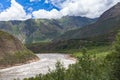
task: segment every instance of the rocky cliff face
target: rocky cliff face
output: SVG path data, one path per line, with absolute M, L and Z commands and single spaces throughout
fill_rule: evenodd
M 0 68 L 13 66 L 19 64 L 28 63 L 26 62 L 38 60 L 38 57 L 37 57 L 29 50 L 23 45 L 22 44 L 18 39 L 11 35 L 5 32 L 1 31 L 0 32 Z

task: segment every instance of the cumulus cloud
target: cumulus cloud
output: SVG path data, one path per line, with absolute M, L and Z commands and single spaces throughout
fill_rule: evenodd
M 34 18 L 45 18 L 50 19 L 55 18 L 53 19 L 60 18 L 62 17 L 62 15 L 58 10 L 54 9 L 50 11 L 45 11 L 47 10 L 41 9 L 43 10 L 35 11 L 33 13 Z
M 48 11 L 42 10 L 41 12 L 41 10 L 33 12 L 34 14 L 32 15 L 36 18 L 57 18 L 57 17 L 59 18 L 63 16 L 69 15 L 70 16 L 81 16 L 85 17 L 94 18 L 98 17 L 105 11 L 114 5 L 118 2 L 120 2 L 120 0 L 49 0 L 52 4 L 62 9 L 59 11 L 53 11 L 55 10 Z M 47 1 L 48 3 L 48 0 Z
M 62 10 L 63 13 L 67 15 L 82 16 L 93 18 L 98 17 L 105 11 L 114 5 L 118 2 L 120 1 L 120 0 L 68 0 L 66 1 L 61 5 L 63 9 Z
M 15 1 L 16 0 L 11 0 L 11 6 L 7 9 L 0 13 L 0 21 L 4 21 L 13 20 L 25 20 L 31 18 L 31 15 L 27 15 L 25 11 L 22 6 Z
M 37 10 L 39 11 L 34 11 L 32 7 L 28 8 L 28 9 L 30 12 L 30 14 L 27 14 L 24 9 L 23 6 L 18 3 L 14 0 L 11 0 L 11 6 L 7 9 L 2 12 L 0 12 L 0 21 L 15 20 L 25 20 L 33 17 L 34 18 L 44 18 L 53 19 L 60 18 L 67 15 L 72 16 L 79 16 L 93 18 L 99 17 L 102 13 L 114 5 L 118 2 L 120 2 L 120 0 L 45 0 L 45 4 L 50 3 L 59 8 L 61 10 L 52 9 L 51 11 L 47 11 L 43 9 Z M 42 0 L 30 0 L 30 2 L 37 2 Z

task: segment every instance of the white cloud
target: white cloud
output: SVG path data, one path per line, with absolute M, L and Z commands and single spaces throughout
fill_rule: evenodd
M 18 3 L 14 0 L 11 0 L 11 6 L 7 9 L 2 12 L 0 12 L 0 21 L 15 20 L 25 20 L 31 18 L 33 16 L 35 18 L 46 18 L 50 19 L 55 18 L 53 19 L 60 18 L 63 16 L 69 15 L 72 16 L 82 16 L 86 17 L 93 18 L 99 17 L 102 13 L 114 5 L 118 2 L 120 2 L 120 0 L 45 0 L 45 3 L 51 3 L 56 6 L 60 8 L 61 10 L 59 11 L 55 9 L 51 10 L 52 11 L 47 11 L 43 9 L 41 11 L 41 9 L 37 11 L 31 12 L 33 11 L 32 7 L 28 8 L 28 10 L 33 14 L 27 14 L 24 9 L 23 6 Z M 42 0 L 29 0 L 32 2 L 40 1 Z
M 50 2 L 48 0 L 44 0 L 46 1 L 44 2 L 48 4 Z
M 27 15 L 22 6 L 15 1 L 16 0 L 11 0 L 11 7 L 10 7 L 2 12 L 0 14 L 0 21 L 4 21 L 13 20 L 25 20 L 31 18 L 31 15 Z
M 118 2 L 120 1 L 120 0 L 68 0 L 66 1 L 61 5 L 63 9 L 61 10 L 64 14 L 69 15 L 79 16 L 83 16 L 93 18 L 98 17 L 105 11 L 114 5 Z
M 120 0 L 64 0 L 66 1 L 62 0 L 49 0 L 52 4 L 62 9 L 59 11 L 53 11 L 55 10 L 49 11 L 41 10 L 33 12 L 33 16 L 36 18 L 58 18 L 56 17 L 60 18 L 60 17 L 68 15 L 73 16 L 82 16 L 86 17 L 93 18 L 99 17 L 102 13 L 114 5 L 118 2 L 120 2 Z
M 55 18 L 53 19 L 60 18 L 62 17 L 62 14 L 58 11 L 56 9 L 50 10 L 52 11 L 47 11 L 43 9 L 42 10 L 36 11 L 33 12 L 34 19 L 35 18 L 46 18 L 50 19 Z

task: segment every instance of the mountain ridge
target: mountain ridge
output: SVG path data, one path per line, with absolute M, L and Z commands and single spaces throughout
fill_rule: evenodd
M 4 31 L 8 32 L 13 35 L 20 39 L 23 42 L 29 43 L 33 43 L 43 41 L 50 41 L 58 36 L 59 36 L 65 32 L 69 30 L 71 30 L 79 28 L 83 26 L 83 25 L 87 25 L 92 23 L 96 21 L 96 19 L 91 19 L 83 17 L 82 17 L 66 16 L 60 19 L 31 19 L 24 21 L 1 21 L 0 24 L 0 29 L 4 30 Z
M 120 2 L 118 2 L 118 3 L 103 13 L 98 20 L 98 23 L 100 21 L 104 21 L 104 20 L 118 16 L 120 16 L 119 12 L 120 14 L 120 9 L 119 11 L 120 7 Z

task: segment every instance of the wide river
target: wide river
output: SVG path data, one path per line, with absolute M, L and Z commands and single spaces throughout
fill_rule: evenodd
M 48 72 L 49 69 L 53 70 L 55 69 L 55 65 L 57 61 L 60 61 L 64 66 L 66 69 L 70 64 L 74 64 L 76 61 L 75 59 L 70 57 L 69 55 L 65 54 L 59 54 L 55 53 L 57 54 L 37 54 L 37 55 L 40 59 L 39 61 L 27 64 L 22 65 L 20 66 L 16 66 L 9 68 L 4 69 L 0 69 L 0 80 L 12 80 L 16 78 L 18 78 L 22 80 L 23 78 L 34 77 L 34 76 L 40 74 L 40 73 L 43 74 L 49 73 Z

